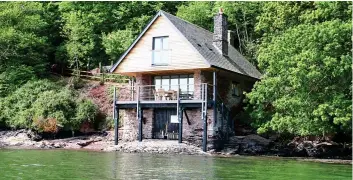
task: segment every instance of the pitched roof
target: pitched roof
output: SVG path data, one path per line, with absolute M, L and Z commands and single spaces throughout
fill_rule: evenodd
M 213 33 L 191 23 L 163 11 L 159 11 L 159 12 L 146 27 L 144 30 L 129 48 L 120 58 L 110 71 L 113 72 L 123 59 L 134 46 L 147 30 L 159 16 L 163 16 L 167 18 L 176 28 L 191 44 L 204 58 L 210 65 L 214 67 L 223 69 L 240 74 L 254 78 L 259 79 L 261 78 L 261 73 L 257 70 L 255 66 L 248 61 L 232 46 L 228 44 L 228 56 L 223 56 L 218 48 L 213 45 Z

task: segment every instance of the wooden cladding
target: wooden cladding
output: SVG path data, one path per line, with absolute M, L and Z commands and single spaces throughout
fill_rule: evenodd
M 162 16 L 160 16 L 151 26 L 131 50 L 128 55 L 124 58 L 117 68 L 116 67 L 115 73 L 120 73 L 124 74 L 136 72 L 151 72 L 156 71 L 177 70 L 190 69 L 209 68 L 210 66 L 191 44 L 178 31 L 167 19 Z M 154 37 L 164 37 L 168 37 L 168 64 L 166 65 L 156 66 L 152 65 L 153 41 Z

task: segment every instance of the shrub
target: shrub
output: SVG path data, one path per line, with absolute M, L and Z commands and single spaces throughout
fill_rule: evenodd
M 21 86 L 28 81 L 32 79 L 35 79 L 35 75 L 32 67 L 22 65 L 18 67 L 13 66 L 6 68 L 6 70 L 1 73 L 0 74 L 0 97 L 4 97 L 17 88 Z
M 40 117 L 36 119 L 33 119 L 33 123 L 35 127 L 36 130 L 40 132 L 55 133 L 57 133 L 59 129 L 59 128 L 57 124 L 57 120 L 54 118 L 49 118 L 45 119 L 41 117 Z
M 68 89 L 63 88 L 65 89 L 60 89 L 62 90 L 58 92 L 53 90 L 43 92 L 34 103 L 33 106 L 33 116 L 36 117 L 42 117 L 45 119 L 56 119 L 57 126 L 71 129 L 73 126 L 72 120 L 75 113 L 75 108 L 76 106 L 74 97 L 73 92 Z
M 77 95 L 74 89 L 62 86 L 48 80 L 30 80 L 22 86 L 6 97 L 0 97 L 0 127 L 9 127 L 14 129 L 23 128 L 28 128 L 33 129 L 39 132 L 56 133 L 61 129 L 74 131 L 79 130 L 82 124 L 96 124 L 96 121 L 99 110 L 97 106 L 90 99 L 77 99 Z
M 81 99 L 76 102 L 77 104 L 76 112 L 75 117 L 73 123 L 74 126 L 77 127 L 84 122 L 94 123 L 95 120 L 98 113 L 98 108 L 91 100 L 85 99 Z
M 0 101 L 0 121 L 5 122 L 8 127 L 15 128 L 26 128 L 30 127 L 32 123 L 33 113 L 33 107 L 32 109 L 33 104 L 39 97 L 39 95 L 46 91 L 50 90 L 54 90 L 60 88 L 56 84 L 47 80 L 31 80 L 16 90 L 8 96 L 4 98 Z

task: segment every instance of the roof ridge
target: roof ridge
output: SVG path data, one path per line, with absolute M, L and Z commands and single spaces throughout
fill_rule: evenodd
M 161 10 L 159 10 L 163 13 L 165 13 L 176 18 L 189 24 L 195 27 L 197 27 L 197 28 L 202 30 L 213 35 L 213 32 L 210 31 L 195 24 L 181 18 L 177 16 L 171 14 L 165 11 Z

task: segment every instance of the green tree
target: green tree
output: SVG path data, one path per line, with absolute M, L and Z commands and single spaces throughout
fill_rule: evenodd
M 62 14 L 65 21 L 64 29 L 64 33 L 68 39 L 65 45 L 66 51 L 69 58 L 69 62 L 70 66 L 74 66 L 78 68 L 87 64 L 92 57 L 92 51 L 94 48 L 95 44 L 93 36 L 93 27 L 91 26 L 94 18 L 96 18 L 93 15 L 84 13 L 80 11 L 72 12 Z
M 219 11 L 214 12 L 214 2 L 191 2 L 187 4 L 182 4 L 182 5 L 178 7 L 178 11 L 176 15 L 181 18 L 199 26 L 210 31 L 213 31 L 213 18 L 216 13 Z
M 115 60 L 121 56 L 133 42 L 133 36 L 131 31 L 129 30 L 117 30 L 119 31 L 115 31 L 106 35 L 103 34 L 102 38 L 103 40 L 102 42 L 106 52 L 111 58 L 113 60 Z
M 247 95 L 250 104 L 249 109 L 254 120 L 253 125 L 258 128 L 258 132 L 262 133 L 271 130 L 278 132 L 287 132 L 298 135 L 324 135 L 339 132 L 350 132 L 352 126 L 351 122 L 352 96 L 351 82 L 352 78 L 351 70 L 351 49 L 352 45 L 351 38 L 352 27 L 350 18 L 351 10 L 351 3 L 343 2 L 316 2 L 311 4 L 316 8 L 307 8 L 300 12 L 298 17 L 293 20 L 291 8 L 297 9 L 297 4 L 290 6 L 286 3 L 272 3 L 280 6 L 278 10 L 288 10 L 290 15 L 279 15 L 285 20 L 278 19 L 279 24 L 274 22 L 275 32 L 267 31 L 270 26 L 259 23 L 257 29 L 266 31 L 263 41 L 260 46 L 258 58 L 259 66 L 263 71 L 264 75 L 260 82 L 256 83 L 252 92 Z M 274 11 L 265 7 L 264 16 L 276 19 L 276 14 L 268 15 Z M 287 23 L 291 28 L 287 29 L 284 27 Z M 346 11 L 337 10 L 342 8 Z
M 47 61 L 46 57 L 47 39 L 44 30 L 47 24 L 42 18 L 43 8 L 41 3 L 35 2 L 1 2 L 0 5 L 0 50 L 0 71 L 11 66 L 21 64 L 35 67 L 34 70 L 38 73 L 43 72 Z
M 29 80 L 34 79 L 35 79 L 35 74 L 33 68 L 28 66 L 22 65 L 18 66 L 13 66 L 7 67 L 5 71 L 1 73 L 0 74 L 0 97 L 4 97 L 8 95 L 10 93 L 14 91 Z

